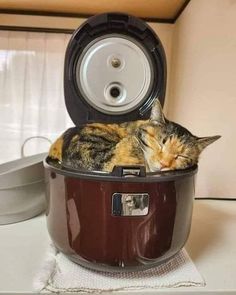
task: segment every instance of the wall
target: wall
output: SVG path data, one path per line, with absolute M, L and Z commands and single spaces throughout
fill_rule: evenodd
M 174 29 L 171 65 L 172 69 L 170 86 L 171 90 L 169 100 L 168 117 L 187 127 L 196 135 L 203 136 L 221 134 L 222 138 L 204 151 L 200 163 L 197 183 L 196 196 L 223 197 L 236 197 L 236 133 L 235 129 L 236 125 L 235 109 L 236 105 L 236 0 L 192 0 L 176 23 Z

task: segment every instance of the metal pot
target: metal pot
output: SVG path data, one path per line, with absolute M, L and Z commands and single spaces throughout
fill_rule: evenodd
M 43 160 L 47 153 L 42 153 L 40 154 L 26 157 L 0 165 L 0 224 L 5 224 L 17 222 L 28 219 L 41 213 L 45 208 L 45 186 Z

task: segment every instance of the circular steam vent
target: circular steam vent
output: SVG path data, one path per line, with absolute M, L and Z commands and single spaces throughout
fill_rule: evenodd
M 153 100 L 158 97 L 163 106 L 164 101 L 166 84 L 166 61 L 163 47 L 159 39 L 155 33 L 146 23 L 139 19 L 129 15 L 117 13 L 107 13 L 94 16 L 90 18 L 77 29 L 73 35 L 68 45 L 65 58 L 64 81 L 65 98 L 67 109 L 74 123 L 77 125 L 89 122 L 122 122 L 148 118 Z

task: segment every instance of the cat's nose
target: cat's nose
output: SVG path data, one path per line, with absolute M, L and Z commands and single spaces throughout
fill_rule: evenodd
M 168 164 L 162 161 L 160 161 L 160 169 L 163 169 L 168 167 Z

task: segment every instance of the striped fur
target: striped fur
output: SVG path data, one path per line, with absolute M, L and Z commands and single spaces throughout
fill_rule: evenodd
M 57 139 L 50 149 L 49 156 L 52 159 L 63 163 L 64 165 L 78 169 L 83 168 L 94 171 L 112 171 L 113 167 L 117 165 L 146 165 L 147 171 L 152 171 L 182 169 L 197 164 L 201 152 L 205 147 L 219 138 L 218 136 L 199 138 L 191 134 L 187 129 L 176 123 L 170 121 L 165 118 L 158 100 L 157 99 L 153 106 L 150 120 L 130 122 L 119 124 L 108 124 L 94 123 L 68 129 L 62 136 Z

